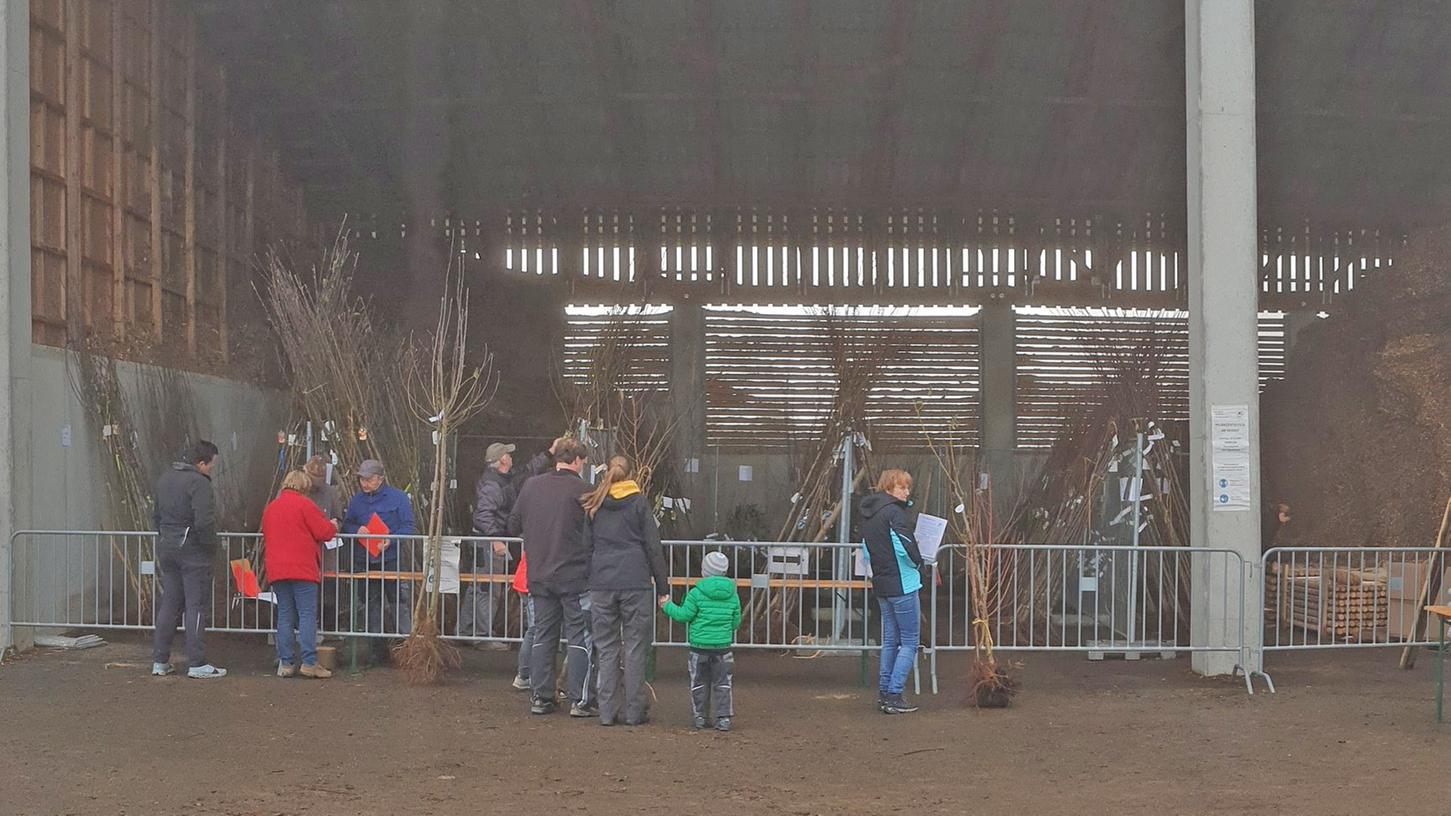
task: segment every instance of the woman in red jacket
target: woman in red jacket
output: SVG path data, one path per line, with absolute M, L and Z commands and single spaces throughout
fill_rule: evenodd
M 279 661 L 277 673 L 279 677 L 291 677 L 298 672 L 294 665 L 293 631 L 295 627 L 302 654 L 301 676 L 322 679 L 332 676 L 330 671 L 317 665 L 317 622 L 321 576 L 321 544 L 337 536 L 337 523 L 327 519 L 308 494 L 313 482 L 306 472 L 299 470 L 287 473 L 280 495 L 265 508 L 262 518 L 265 570 L 277 603 L 277 627 L 276 642 Z

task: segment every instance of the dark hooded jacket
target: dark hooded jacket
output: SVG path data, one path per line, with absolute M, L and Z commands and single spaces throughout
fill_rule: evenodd
M 518 494 L 516 486 L 510 477 L 500 473 L 493 466 L 486 468 L 477 483 L 473 528 L 475 534 L 482 536 L 507 536 L 509 517 Z
M 670 594 L 669 581 L 658 526 L 648 501 L 633 482 L 616 483 L 585 529 L 586 544 L 590 552 L 589 585 L 590 590 L 647 590 L 653 587 L 659 596 Z
M 216 549 L 216 509 L 211 479 L 197 470 L 193 464 L 175 461 L 157 482 L 153 518 L 162 544 L 195 546 L 209 553 Z
M 920 570 L 924 562 L 914 539 L 914 527 L 909 518 L 908 505 L 883 491 L 866 496 L 860 503 L 860 526 L 866 558 L 872 573 L 873 590 L 881 597 L 896 597 L 918 591 L 922 585 Z

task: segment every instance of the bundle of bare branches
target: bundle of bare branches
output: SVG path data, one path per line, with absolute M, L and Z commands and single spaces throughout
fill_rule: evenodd
M 434 451 L 429 493 L 424 565 L 425 585 L 415 600 L 412 629 L 408 637 L 394 648 L 395 658 L 411 683 L 429 684 L 438 682 L 446 670 L 459 666 L 459 650 L 439 637 L 442 610 L 441 575 L 445 504 L 448 496 L 446 443 L 450 436 L 486 407 L 498 385 L 492 354 L 486 349 L 476 356 L 467 353 L 468 297 L 461 268 L 451 266 L 447 273 L 448 282 L 440 302 L 438 320 L 424 364 L 410 370 L 407 393 L 415 418 L 431 426 Z
M 1024 486 L 1001 538 L 1002 543 L 1078 545 L 1104 540 L 1105 531 L 1117 525 L 1102 512 L 1107 481 L 1130 477 L 1139 460 L 1134 452 L 1142 437 L 1144 478 L 1140 490 L 1141 545 L 1181 547 L 1188 545 L 1188 499 L 1183 487 L 1185 472 L 1182 423 L 1164 422 L 1167 363 L 1174 346 L 1168 334 L 1151 332 L 1127 345 L 1115 345 L 1091 334 L 1078 339 L 1090 355 L 1097 376 L 1093 388 L 1072 409 L 1037 478 Z M 1016 563 L 1020 574 L 1032 574 L 1032 579 L 1015 582 L 1019 589 L 1014 601 L 1021 623 L 1036 610 L 1057 608 L 1063 588 L 1049 570 Z M 1188 583 L 1170 580 L 1169 585 L 1182 588 L 1161 610 L 1153 606 L 1157 598 L 1144 598 L 1148 614 L 1159 615 L 1165 631 L 1176 631 L 1187 622 Z M 1158 570 L 1184 572 L 1185 559 L 1144 559 L 1148 585 L 1157 585 Z M 1041 634 L 1020 629 L 1038 645 L 1053 645 L 1054 630 L 1046 626 Z
M 634 461 L 641 490 L 652 500 L 658 512 L 661 497 L 674 487 L 677 477 L 673 463 L 674 440 L 679 421 L 667 389 L 648 375 L 649 332 L 645 324 L 649 303 L 640 303 L 611 309 L 600 327 L 578 370 L 556 378 L 556 393 L 571 424 L 565 435 L 583 436 L 597 464 L 617 454 Z
M 333 245 L 324 251 L 320 264 L 305 272 L 298 272 L 275 250 L 268 253 L 265 286 L 258 294 L 276 331 L 293 396 L 295 414 L 320 427 L 344 474 L 368 458 L 384 460 L 394 485 L 411 494 L 419 488 L 420 442 L 425 438 L 416 424 L 402 383 L 415 364 L 415 352 L 407 334 L 384 328 L 376 307 L 358 297 L 352 284 L 357 257 L 349 245 L 346 231 L 340 231 Z M 351 479 L 337 480 L 345 495 L 351 487 Z
M 817 311 L 822 328 L 821 350 L 830 362 L 828 407 L 802 450 L 790 512 L 777 537 L 778 542 L 824 542 L 841 521 L 843 494 L 855 494 L 872 476 L 872 432 L 868 408 L 872 393 L 881 385 L 884 368 L 906 350 L 905 338 L 892 332 L 864 332 L 856 329 L 853 311 L 828 307 Z M 769 593 L 754 589 L 746 618 L 757 621 L 756 639 L 767 643 L 772 637 L 785 645 L 800 640 L 802 615 L 798 612 L 799 596 L 792 593 Z M 841 478 L 848 438 L 852 457 L 852 484 L 844 492 Z
M 1018 680 L 1009 673 L 1009 667 L 999 663 L 994 652 L 994 633 L 1004 601 L 1004 589 L 1011 559 L 1004 559 L 997 546 L 1004 533 L 995 516 L 991 484 L 979 480 L 980 469 L 976 449 L 967 446 L 955 422 L 929 430 L 924 421 L 924 439 L 941 472 L 949 509 L 948 520 L 951 539 L 943 544 L 954 542 L 962 549 L 960 568 L 965 574 L 972 619 L 971 632 L 974 652 L 969 679 L 969 703 L 980 708 L 1006 707 L 1018 688 Z

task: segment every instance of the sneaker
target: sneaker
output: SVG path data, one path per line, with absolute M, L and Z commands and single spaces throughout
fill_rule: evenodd
M 151 674 L 154 676 L 167 676 L 175 673 L 175 668 L 169 663 L 153 663 Z
M 318 665 L 303 665 L 299 673 L 304 677 L 314 679 L 329 679 L 334 673 L 326 668 Z
M 917 711 L 918 707 L 907 702 L 901 693 L 900 694 L 890 695 L 886 698 L 882 709 L 883 713 L 891 715 L 912 713 Z
M 888 713 L 886 712 L 888 693 L 885 691 L 879 690 L 876 702 L 876 706 L 881 713 Z
M 715 729 L 718 732 L 730 732 L 732 729 L 731 718 L 727 717 L 717 718 Z
M 598 716 L 599 712 L 597 706 L 580 702 L 572 704 L 568 715 L 575 718 L 588 718 Z
M 694 717 L 692 723 L 692 730 L 704 730 L 707 726 L 705 718 L 701 717 Z
M 545 715 L 552 714 L 556 709 L 556 705 L 553 701 L 538 699 L 532 699 L 530 710 L 531 714 L 538 715 Z
M 531 684 L 529 680 L 520 676 L 516 675 L 511 684 L 512 688 L 519 691 L 529 691 L 531 688 Z
M 636 720 L 625 720 L 623 725 L 634 727 L 643 726 L 649 723 L 650 719 L 648 714 L 647 714 Z
M 189 678 L 200 679 L 216 679 L 226 676 L 227 672 L 225 669 L 216 667 L 210 664 L 207 664 L 202 666 L 190 668 L 187 675 Z
M 510 644 L 502 641 L 485 641 L 482 646 L 483 650 L 497 652 L 510 650 Z
M 296 675 L 297 672 L 296 667 L 290 664 L 285 664 L 279 663 L 277 670 L 277 676 L 281 678 L 290 678 Z

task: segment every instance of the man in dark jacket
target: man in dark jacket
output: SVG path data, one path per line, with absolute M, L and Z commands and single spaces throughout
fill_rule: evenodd
M 518 494 L 511 475 L 515 445 L 496 442 L 489 445 L 486 451 L 486 468 L 477 483 L 473 521 L 474 536 L 508 536 L 508 520 Z M 501 583 L 475 582 L 465 585 L 460 601 L 460 634 L 469 637 L 492 638 L 495 618 L 506 598 L 507 588 Z M 476 575 L 508 575 L 518 556 L 504 541 L 473 541 L 465 548 L 466 568 Z M 487 649 L 508 649 L 507 645 L 496 640 L 478 644 Z
M 589 555 L 583 532 L 587 517 L 580 500 L 589 488 L 579 476 L 587 460 L 587 450 L 578 440 L 564 439 L 555 447 L 555 470 L 528 480 L 521 491 L 509 519 L 509 531 L 516 536 L 522 534 L 528 566 L 528 587 L 535 615 L 532 639 L 537 646 L 532 650 L 530 680 L 532 696 L 531 713 L 548 714 L 555 709 L 555 654 L 562 623 L 568 644 L 566 692 L 571 701 L 570 716 L 589 717 L 596 713 L 592 697 L 592 650 L 586 597 Z
M 174 462 L 157 483 L 153 518 L 157 531 L 156 564 L 161 574 L 161 597 L 156 619 L 153 648 L 153 675 L 164 676 L 174 672 L 170 659 L 172 641 L 179 624 L 184 624 L 186 652 L 189 663 L 188 678 L 222 678 L 227 671 L 209 664 L 205 658 L 203 641 L 204 625 L 203 620 L 212 590 L 212 566 L 216 549 L 216 510 L 210 475 L 219 450 L 212 442 L 202 440 L 192 445 L 182 461 Z

